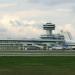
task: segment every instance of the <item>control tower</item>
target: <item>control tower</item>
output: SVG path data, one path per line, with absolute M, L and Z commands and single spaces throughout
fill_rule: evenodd
M 52 35 L 52 30 L 55 30 L 55 24 L 49 23 L 45 23 L 47 24 L 43 25 L 43 29 L 47 31 L 47 35 Z
M 55 24 L 49 23 L 47 23 L 43 25 L 43 29 L 46 30 L 47 33 L 45 35 L 41 35 L 41 37 L 39 38 L 46 39 L 53 39 L 55 35 L 52 34 L 52 31 L 55 30 Z

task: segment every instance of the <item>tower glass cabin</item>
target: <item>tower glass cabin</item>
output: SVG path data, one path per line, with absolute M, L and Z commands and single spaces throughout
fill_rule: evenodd
M 47 31 L 47 35 L 52 35 L 52 30 L 55 30 L 55 24 L 49 23 L 45 23 L 47 24 L 43 25 L 43 29 Z

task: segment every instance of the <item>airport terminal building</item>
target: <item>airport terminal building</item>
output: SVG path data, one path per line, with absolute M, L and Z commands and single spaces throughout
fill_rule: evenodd
M 46 30 L 47 33 L 45 35 L 41 35 L 40 38 L 41 39 L 32 39 L 18 40 L 0 40 L 0 51 L 3 50 L 1 51 L 9 50 L 7 51 L 18 50 L 26 50 L 24 51 L 29 50 L 48 50 L 57 46 L 62 47 L 64 46 L 65 42 L 65 40 L 64 35 L 60 34 L 53 34 L 52 31 L 55 30 L 55 24 L 49 23 L 45 23 L 47 24 L 43 25 L 43 29 Z

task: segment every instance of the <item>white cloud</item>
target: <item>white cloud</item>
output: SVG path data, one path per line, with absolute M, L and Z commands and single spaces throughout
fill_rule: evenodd
M 8 15 L 4 15 L 3 18 L 0 19 L 0 31 L 1 29 L 0 34 L 1 35 L 0 38 L 5 37 L 6 38 L 7 37 L 12 38 L 16 37 L 14 38 L 36 38 L 40 36 L 42 34 L 44 34 L 44 30 L 43 32 L 42 27 L 41 28 L 41 29 L 37 27 L 39 21 L 40 25 L 41 26 L 41 22 L 44 23 L 46 23 L 42 20 L 38 21 L 40 20 L 30 19 L 32 20 L 23 19 L 23 17 L 21 18 L 18 16 Z M 62 30 L 71 32 L 72 36 L 75 37 L 74 32 L 75 34 L 75 29 L 73 25 L 71 24 L 65 24 L 62 26 L 59 25 L 57 29 L 57 31 L 61 30 L 62 28 Z M 17 24 L 16 21 L 20 23 L 20 25 Z M 13 23 L 11 23 L 12 20 Z
M 62 29 L 64 33 L 65 31 L 64 35 L 67 36 L 66 32 L 69 32 L 71 35 L 73 40 L 75 37 L 75 30 L 74 25 L 70 24 L 66 24 L 64 25 L 61 27 L 62 26 L 58 27 L 61 31 Z
M 22 22 L 21 18 L 15 16 L 11 16 L 7 15 L 3 17 L 0 21 L 0 31 L 1 29 L 0 34 L 1 35 L 0 38 L 5 37 L 9 38 L 7 37 L 11 38 L 15 38 L 13 37 L 18 38 L 27 38 L 25 37 L 31 38 L 36 37 L 36 38 L 40 36 L 43 32 L 43 30 L 36 27 L 37 23 L 37 21 L 33 20 L 27 21 L 29 20 L 23 20 Z M 17 25 L 16 21 L 20 23 L 21 24 L 25 24 L 23 25 L 19 25 L 21 26 Z M 2 32 L 2 30 L 3 30 L 5 29 L 7 30 Z M 13 23 L 11 23 L 12 20 Z M 27 26 L 26 27 L 26 25 L 27 25 Z M 1 28 L 1 26 L 2 26 L 2 27 Z M 4 35 L 5 35 L 5 36 L 4 37 Z
M 4 8 L 11 7 L 16 7 L 16 3 L 0 3 L 0 8 Z
M 67 9 L 59 8 L 55 10 L 58 10 L 56 11 L 63 12 L 72 12 L 72 9 L 68 9 L 67 7 Z

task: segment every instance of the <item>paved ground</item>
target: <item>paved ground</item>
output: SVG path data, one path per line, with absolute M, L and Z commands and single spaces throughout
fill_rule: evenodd
M 0 51 L 0 56 L 75 56 L 75 50 L 55 50 L 51 51 L 45 50 L 36 50 L 24 51 L 20 51 L 22 50 L 18 51 L 17 50 L 15 51 Z

